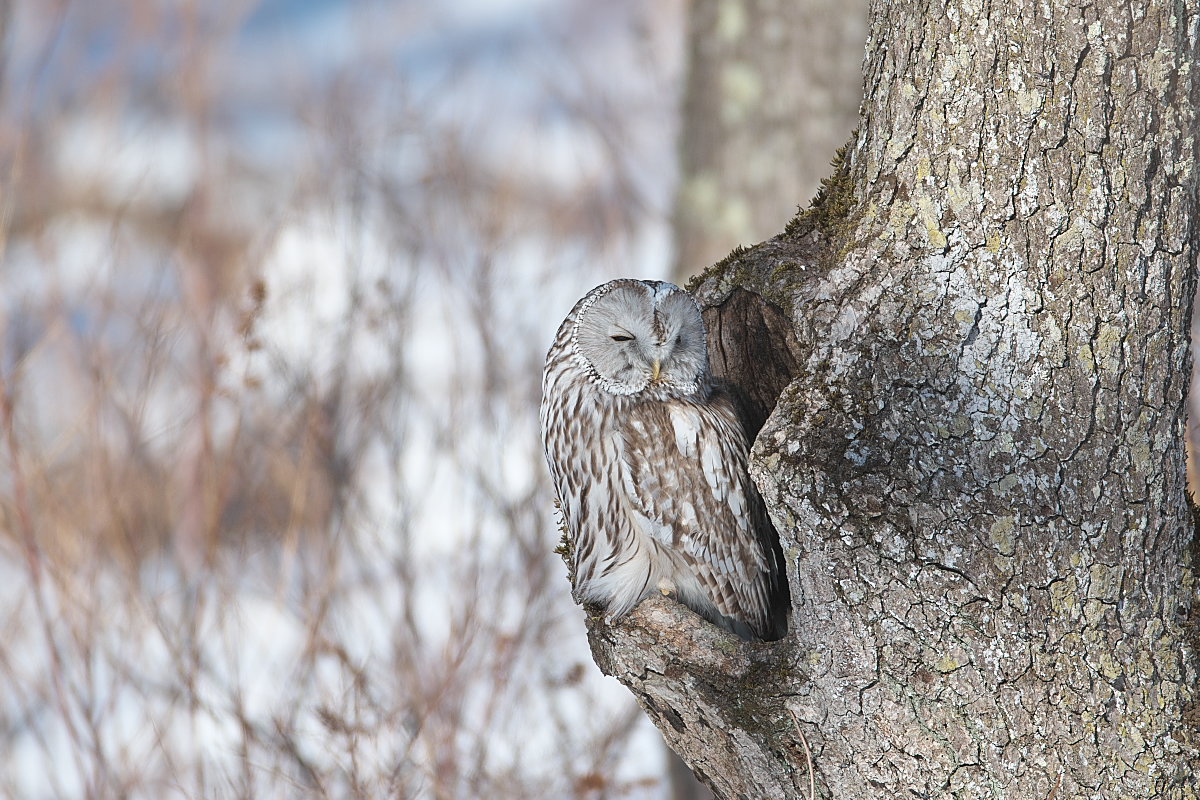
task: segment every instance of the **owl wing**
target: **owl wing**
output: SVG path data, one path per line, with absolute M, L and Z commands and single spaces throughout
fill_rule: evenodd
M 596 402 L 596 394 L 587 381 L 576 374 L 566 348 L 565 338 L 572 316 L 560 328 L 558 339 L 548 355 L 548 364 L 543 376 L 543 398 L 540 413 L 544 449 L 569 549 L 568 560 L 574 598 L 580 602 L 608 603 L 610 592 L 595 584 L 606 564 L 624 541 L 611 523 L 611 510 L 619 485 L 608 479 L 602 466 L 619 460 L 619 431 L 611 421 L 612 412 Z
M 637 511 L 650 521 L 651 534 L 677 552 L 693 570 L 721 614 L 747 625 L 763 639 L 774 633 L 771 615 L 777 573 L 769 518 L 748 473 L 748 445 L 732 401 L 724 394 L 716 391 L 706 404 L 680 400 L 634 406 L 624 425 L 623 479 Z

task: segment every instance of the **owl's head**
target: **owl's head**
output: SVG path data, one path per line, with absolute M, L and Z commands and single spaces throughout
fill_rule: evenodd
M 648 391 L 661 396 L 682 396 L 694 394 L 709 383 L 709 370 L 705 329 L 699 308 L 689 293 L 670 283 L 629 279 L 619 279 L 597 287 L 580 302 L 572 337 L 573 349 L 604 390 L 618 395 L 633 395 Z

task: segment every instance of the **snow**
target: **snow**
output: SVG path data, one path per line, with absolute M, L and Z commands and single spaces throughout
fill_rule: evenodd
M 196 140 L 184 123 L 149 119 L 129 119 L 111 120 L 99 117 L 82 117 L 69 120 L 54 143 L 54 159 L 60 181 L 81 193 L 96 192 L 112 203 L 135 203 L 153 208 L 174 208 L 184 201 L 198 180 L 201 164 Z

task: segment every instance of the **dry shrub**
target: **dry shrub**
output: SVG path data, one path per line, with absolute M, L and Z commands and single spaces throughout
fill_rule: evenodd
M 671 88 L 675 67 L 636 36 L 666 37 L 681 10 L 616 3 L 603 19 L 578 2 L 514 47 L 516 66 L 545 84 L 522 87 L 532 120 L 479 107 L 496 67 L 455 55 L 422 87 L 387 78 L 387 52 L 372 49 L 389 9 L 367 3 L 351 17 L 364 53 L 334 68 L 265 86 L 234 82 L 243 23 L 256 9 L 99 0 L 15 10 L 1 153 L 6 174 L 0 274 L 0 692 L 0 795 L 40 797 L 641 797 L 662 795 L 657 738 L 621 688 L 596 674 L 553 546 L 558 537 L 537 439 L 540 360 L 560 313 L 589 286 L 658 257 L 670 175 L 645 168 L 670 156 L 669 134 L 657 141 L 674 107 L 647 82 L 604 85 L 596 73 L 620 51 Z M 264 155 L 237 123 L 247 107 L 277 134 Z M 427 13 L 416 5 L 394 8 L 400 20 Z M 558 132 L 546 132 L 537 114 L 554 116 Z

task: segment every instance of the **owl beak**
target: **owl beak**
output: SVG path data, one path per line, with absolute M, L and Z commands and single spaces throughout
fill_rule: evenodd
M 651 378 L 652 382 L 656 382 L 659 380 L 661 369 L 661 363 L 659 359 L 654 359 L 652 366 L 652 374 Z

